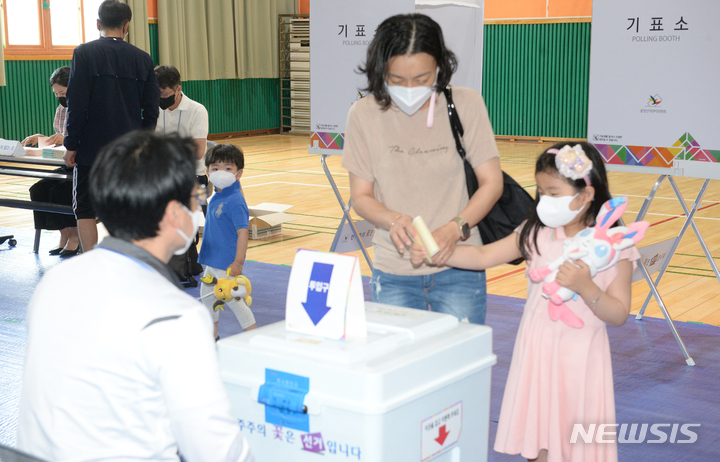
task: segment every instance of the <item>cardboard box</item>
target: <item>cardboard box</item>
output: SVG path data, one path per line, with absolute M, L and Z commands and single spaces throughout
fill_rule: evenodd
M 256 206 L 249 206 L 250 219 L 249 224 L 249 239 L 261 239 L 282 234 L 282 223 L 295 220 L 295 217 L 285 213 L 292 205 L 277 204 L 271 203 L 262 203 Z

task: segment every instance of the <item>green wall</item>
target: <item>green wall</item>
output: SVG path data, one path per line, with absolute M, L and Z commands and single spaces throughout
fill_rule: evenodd
M 495 133 L 499 135 L 569 138 L 586 138 L 587 124 L 590 41 L 590 23 L 563 23 L 559 24 L 515 24 L 486 25 L 484 31 L 483 92 Z M 183 82 L 183 90 L 191 98 L 205 105 L 209 113 L 211 134 L 279 128 L 279 79 L 230 80 L 198 81 Z M 57 104 L 48 85 L 48 78 L 54 69 L 63 65 L 69 65 L 69 61 L 6 61 L 7 87 L 0 87 L 0 138 L 19 139 L 36 132 L 48 134 L 52 131 L 52 117 Z M 158 63 L 158 41 L 157 24 L 150 24 L 151 52 L 154 62 Z
M 158 23 L 150 23 L 149 26 L 150 52 L 150 54 L 155 66 L 159 65 L 159 46 L 158 27 Z
M 235 132 L 279 128 L 279 96 L 278 79 L 238 79 L 234 80 L 193 81 L 183 82 L 183 92 L 193 99 L 203 104 L 208 109 L 209 117 L 210 134 Z
M 483 93 L 495 134 L 536 137 L 587 138 L 588 92 L 590 48 L 590 23 L 561 23 L 557 24 L 514 24 L 486 25 L 484 29 Z
M 279 128 L 279 79 L 225 79 L 211 81 L 191 81 L 183 82 L 183 90 L 188 96 L 204 105 L 209 113 L 209 134 L 227 133 Z M 7 86 L 0 88 L 0 138 L 21 140 L 28 135 L 36 133 L 51 134 L 54 114 L 57 104 L 49 85 L 49 78 L 53 70 L 64 65 L 70 65 L 70 61 L 5 61 Z M 150 24 L 151 53 L 154 63 L 158 63 L 158 43 L 157 24 Z
M 49 85 L 49 79 L 53 71 L 59 67 L 70 65 L 70 61 L 60 60 L 52 61 L 5 61 L 7 86 L 0 87 L 0 138 L 20 140 L 29 135 L 40 133 L 51 136 L 54 132 L 53 127 L 54 116 L 58 103 Z

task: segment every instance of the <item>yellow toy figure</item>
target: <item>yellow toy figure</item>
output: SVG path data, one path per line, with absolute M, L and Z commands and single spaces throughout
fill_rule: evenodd
M 216 312 L 219 308 L 224 311 L 224 304 L 234 299 L 237 300 L 243 299 L 248 307 L 252 305 L 252 299 L 251 295 L 252 289 L 250 280 L 243 275 L 239 275 L 233 278 L 231 277 L 218 279 L 210 274 L 207 274 L 201 278 L 201 282 L 210 285 L 215 285 L 214 290 L 214 294 L 217 299 L 212 306 Z M 228 277 L 230 272 L 228 268 Z

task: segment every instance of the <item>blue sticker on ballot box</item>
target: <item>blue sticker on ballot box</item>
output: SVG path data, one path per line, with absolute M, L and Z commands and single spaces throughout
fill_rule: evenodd
M 309 432 L 309 417 L 304 406 L 304 399 L 309 390 L 309 378 L 270 369 L 266 369 L 266 381 L 260 388 L 258 395 L 258 402 L 265 405 L 265 419 L 268 423 L 302 431 Z

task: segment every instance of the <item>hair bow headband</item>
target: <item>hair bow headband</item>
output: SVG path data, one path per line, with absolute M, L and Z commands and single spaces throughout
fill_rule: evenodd
M 555 162 L 557 169 L 562 175 L 573 180 L 584 179 L 586 185 L 590 186 L 591 184 L 589 176 L 593 166 L 592 162 L 587 156 L 581 146 L 578 144 L 574 146 L 567 145 L 559 149 L 550 149 L 546 152 L 556 155 Z

